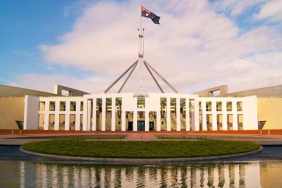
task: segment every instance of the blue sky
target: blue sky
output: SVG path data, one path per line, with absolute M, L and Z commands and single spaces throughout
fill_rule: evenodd
M 140 1 L 127 1 L 53 0 L 43 1 L 33 0 L 19 1 L 1 0 L 0 5 L 0 83 L 16 85 L 35 89 L 50 90 L 53 84 L 58 83 L 93 91 L 101 89 L 107 84 L 136 57 L 136 31 Z M 145 20 L 146 31 L 150 35 L 146 39 L 146 52 L 148 59 L 178 87 L 183 91 L 189 92 L 218 84 L 228 84 L 235 90 L 268 85 L 282 84 L 282 64 L 281 46 L 282 36 L 282 6 L 279 0 L 229 1 L 208 0 L 190 1 L 186 0 L 172 1 L 155 1 L 143 0 L 143 4 L 161 16 L 161 25 L 158 27 Z M 258 81 L 256 76 L 263 71 L 266 73 Z
M 34 0 L 22 1 L 14 1 L 4 0 L 0 2 L 0 21 L 1 25 L 0 34 L 0 67 L 1 65 L 0 74 L 0 82 L 5 83 L 13 82 L 13 79 L 19 75 L 23 74 L 36 72 L 37 73 L 52 73 L 57 71 L 66 74 L 76 74 L 78 77 L 81 73 L 75 69 L 60 65 L 52 66 L 44 64 L 44 59 L 42 59 L 40 50 L 39 49 L 39 45 L 43 43 L 50 44 L 56 43 L 58 36 L 70 30 L 75 20 L 79 15 L 79 9 L 73 10 L 72 6 L 79 5 L 79 1 L 60 0 L 60 1 L 55 0 L 41 1 Z

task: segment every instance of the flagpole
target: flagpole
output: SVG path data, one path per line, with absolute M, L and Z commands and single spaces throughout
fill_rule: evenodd
M 144 52 L 144 35 L 143 20 L 141 13 L 140 15 L 140 23 L 138 31 L 139 29 L 139 36 L 138 34 L 139 40 L 139 52 L 138 56 L 140 60 L 141 57 L 143 60 Z M 143 5 L 141 5 L 140 8 L 141 8 L 141 12 L 142 12 L 142 9 Z

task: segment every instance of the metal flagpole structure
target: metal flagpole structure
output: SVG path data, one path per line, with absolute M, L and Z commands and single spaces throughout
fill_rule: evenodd
M 145 48 L 144 41 L 144 31 L 142 13 L 142 6 L 141 4 L 141 8 L 140 21 L 138 31 L 138 40 L 139 38 L 138 45 L 138 59 L 125 70 L 115 81 L 110 84 L 104 92 L 104 93 L 108 93 L 122 78 L 126 76 L 126 77 L 121 86 L 118 90 L 118 93 L 122 92 L 123 89 L 127 82 L 130 78 L 134 72 L 139 63 L 142 63 L 145 67 L 148 72 L 157 86 L 161 93 L 165 93 L 165 91 L 161 86 L 161 85 L 158 81 L 157 77 L 161 79 L 173 92 L 178 93 L 178 91 L 155 69 L 148 63 L 144 60 L 144 46 Z M 155 73 L 156 75 L 153 74 Z M 127 76 L 125 75 L 128 74 Z
M 145 61 L 144 62 L 146 66 L 147 64 L 150 68 L 151 69 L 158 75 L 158 77 L 162 79 L 175 93 L 179 93 L 178 92 L 172 85 L 172 84 L 169 83 L 159 72 L 148 63 Z
M 128 67 L 116 80 L 103 92 L 106 93 L 121 79 L 124 75 L 126 75 L 127 72 L 135 66 L 136 63 L 137 65 L 138 61 L 139 60 L 135 61 L 130 67 Z

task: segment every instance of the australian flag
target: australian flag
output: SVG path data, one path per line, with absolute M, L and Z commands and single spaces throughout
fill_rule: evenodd
M 145 8 L 145 7 L 141 5 L 141 16 L 149 18 L 156 24 L 160 24 L 160 17 L 155 14 L 149 10 Z

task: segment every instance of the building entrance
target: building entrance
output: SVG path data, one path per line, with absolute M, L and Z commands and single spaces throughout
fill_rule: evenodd
M 130 131 L 133 131 L 133 123 L 134 122 L 130 121 L 128 123 L 128 129 L 126 130 Z
M 149 130 L 152 131 L 154 130 L 154 122 L 152 121 L 150 122 L 149 123 Z
M 140 131 L 145 131 L 145 121 L 137 121 L 137 130 Z

